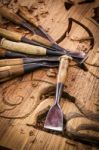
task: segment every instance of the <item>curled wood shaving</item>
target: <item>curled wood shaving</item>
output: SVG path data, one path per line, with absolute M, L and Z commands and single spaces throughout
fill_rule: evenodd
M 88 36 L 84 36 L 82 37 L 70 37 L 70 40 L 75 41 L 83 42 L 86 41 L 93 39 L 93 37 Z

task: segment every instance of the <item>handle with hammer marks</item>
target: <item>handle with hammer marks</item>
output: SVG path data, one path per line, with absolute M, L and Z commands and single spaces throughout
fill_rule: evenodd
M 35 46 L 28 44 L 20 42 L 14 42 L 4 39 L 2 39 L 1 42 L 1 47 L 11 51 L 22 53 L 33 55 L 46 55 L 46 49 L 39 46 Z

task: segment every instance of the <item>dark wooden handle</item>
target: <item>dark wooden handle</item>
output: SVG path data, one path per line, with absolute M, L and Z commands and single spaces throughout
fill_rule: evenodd
M 0 14 L 4 17 L 15 23 L 20 25 L 24 20 L 9 10 L 7 7 L 3 6 L 1 7 L 0 8 Z
M 7 78 L 20 75 L 24 73 L 24 70 L 23 65 L 15 65 L 17 66 L 12 66 L 0 67 L 0 79 Z
M 5 57 L 5 53 L 6 53 L 4 49 L 0 48 L 0 57 Z
M 20 65 L 10 66 L 0 67 L 0 80 L 6 78 L 10 78 L 21 75 L 25 73 L 28 73 L 35 70 L 36 69 L 37 69 L 43 66 L 42 64 L 38 63 L 28 63 L 30 64 L 26 64 Z
M 22 35 L 22 34 L 15 32 L 11 31 L 1 28 L 0 29 L 0 36 L 4 37 L 11 40 L 17 41 L 21 41 Z

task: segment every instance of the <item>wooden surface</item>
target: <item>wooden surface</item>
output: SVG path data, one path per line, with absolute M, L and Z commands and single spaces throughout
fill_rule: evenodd
M 28 123 L 33 123 L 33 111 L 43 99 L 41 96 L 46 88 L 50 88 L 51 84 L 43 82 L 46 81 L 53 83 L 57 82 L 56 81 L 56 77 L 51 77 L 47 76 L 48 69 L 42 69 L 12 80 L 0 85 L 0 112 L 4 112 L 0 114 L 0 115 L 8 117 L 8 119 L 6 118 L 0 117 L 0 145 L 7 147 L 14 150 L 73 150 L 95 150 L 99 148 L 93 147 L 89 145 L 85 145 L 79 142 L 76 142 L 67 138 L 62 137 L 59 135 L 51 134 L 47 132 L 42 131 L 26 125 Z M 45 0 L 46 8 L 48 12 L 47 16 L 40 16 L 40 20 L 39 22 L 45 29 L 49 30 L 49 34 L 56 40 L 64 33 L 68 25 L 68 17 L 72 17 L 76 19 L 84 24 L 89 27 L 93 34 L 95 39 L 95 44 L 93 50 L 89 54 L 87 62 L 90 63 L 94 63 L 94 62 L 99 64 L 99 28 L 85 18 L 88 17 L 92 14 L 92 8 L 99 5 L 99 1 L 97 0 L 95 4 L 90 4 L 76 5 L 68 11 L 65 10 L 64 4 L 64 0 Z M 88 66 L 89 71 L 85 72 L 79 68 L 70 67 L 66 84 L 66 92 L 73 96 L 85 105 L 85 107 L 94 112 L 99 114 L 99 103 L 96 106 L 95 103 L 99 102 L 99 70 L 98 67 Z M 69 35 L 77 37 L 86 36 L 86 31 L 79 26 L 74 24 L 72 29 Z M 66 38 L 59 44 L 65 48 L 66 48 L 75 50 L 79 44 L 78 42 L 74 42 L 69 39 L 70 38 Z M 71 112 L 76 111 L 74 104 L 65 99 L 63 102 L 62 107 L 65 112 Z M 83 119 L 73 120 L 72 124 L 77 125 L 84 120 Z M 45 80 L 42 82 L 34 79 Z M 38 12 L 42 11 L 39 8 Z M 7 110 L 11 108 L 13 110 Z M 43 6 L 41 4 L 39 7 Z M 51 97 L 49 97 L 50 102 Z M 10 119 L 14 117 L 15 119 Z

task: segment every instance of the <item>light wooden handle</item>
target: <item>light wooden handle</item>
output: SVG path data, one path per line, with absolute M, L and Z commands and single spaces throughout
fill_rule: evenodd
M 47 46 L 50 46 L 51 48 L 52 44 L 52 43 L 46 39 L 38 35 L 34 34 L 35 35 L 31 36 L 31 40 L 33 40 Z
M 23 60 L 24 59 L 18 58 L 14 59 L 4 59 L 0 60 L 0 67 L 9 66 L 20 65 L 24 63 Z
M 24 70 L 23 65 L 15 65 L 17 66 L 12 66 L 0 67 L 0 79 L 7 78 L 20 75 L 24 73 Z
M 38 46 L 35 46 L 28 44 L 20 42 L 14 42 L 4 39 L 3 40 L 2 38 L 1 43 L 2 48 L 8 49 L 8 50 L 22 53 L 33 55 L 46 55 L 46 49 Z
M 22 35 L 22 34 L 15 32 L 4 29 L 0 28 L 0 36 L 2 36 L 8 39 L 16 41 L 21 41 Z
M 8 78 L 4 78 L 0 79 L 0 83 L 2 83 L 12 79 L 12 77 L 6 77 Z
M 24 20 L 9 10 L 7 7 L 3 6 L 1 7 L 0 8 L 0 14 L 4 17 L 15 23 L 20 25 Z
M 68 56 L 64 55 L 65 56 L 61 56 L 60 59 L 59 72 L 58 73 L 57 82 L 60 83 L 65 84 L 67 73 L 69 64 L 69 60 L 73 59 L 72 58 Z

